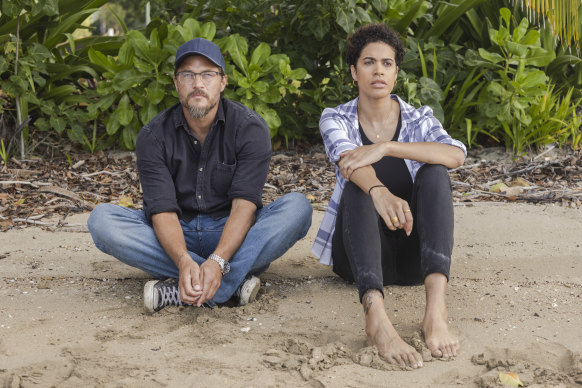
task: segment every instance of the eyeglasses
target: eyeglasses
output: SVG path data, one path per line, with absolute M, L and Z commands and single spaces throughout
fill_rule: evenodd
M 203 83 L 208 84 L 212 82 L 218 75 L 223 75 L 217 71 L 205 71 L 198 73 L 187 71 L 177 72 L 176 77 L 180 83 L 187 84 L 192 84 L 195 82 L 196 76 L 200 76 Z

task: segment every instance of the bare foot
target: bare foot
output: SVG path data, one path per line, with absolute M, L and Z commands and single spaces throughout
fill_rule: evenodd
M 447 311 L 445 301 L 445 291 L 447 279 L 443 274 L 437 273 L 432 273 L 425 278 L 426 297 L 427 301 L 423 329 L 425 336 L 425 341 L 433 357 L 445 359 L 456 356 L 459 348 L 459 341 L 449 331 L 447 321 Z
M 459 341 L 449 332 L 446 318 L 430 316 L 426 316 L 423 325 L 423 329 L 425 336 L 425 341 L 433 357 L 445 359 L 456 356 L 459 348 Z
M 376 347 L 379 353 L 388 363 L 402 366 L 403 367 L 417 368 L 422 367 L 422 357 L 414 348 L 403 341 L 394 328 L 385 312 L 382 294 L 377 290 L 370 290 L 363 296 L 363 302 L 366 320 L 366 331 L 368 343 Z

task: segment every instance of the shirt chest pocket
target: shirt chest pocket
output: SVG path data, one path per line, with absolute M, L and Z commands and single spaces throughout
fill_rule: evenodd
M 231 186 L 234 173 L 236 169 L 236 163 L 232 164 L 225 164 L 221 162 L 217 162 L 213 167 L 211 179 L 211 189 L 214 194 L 222 196 L 226 196 Z

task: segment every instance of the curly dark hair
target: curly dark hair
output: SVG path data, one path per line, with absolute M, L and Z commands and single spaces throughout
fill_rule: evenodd
M 363 49 L 368 43 L 381 42 L 385 43 L 394 49 L 396 65 L 400 68 L 404 57 L 405 52 L 403 44 L 397 32 L 394 31 L 382 23 L 377 23 L 363 26 L 357 29 L 353 34 L 348 37 L 347 41 L 346 58 L 348 67 L 354 66 L 355 67 Z

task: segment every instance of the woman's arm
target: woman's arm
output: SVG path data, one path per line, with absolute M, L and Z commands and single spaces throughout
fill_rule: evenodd
M 390 156 L 403 159 L 415 160 L 423 163 L 432 164 L 441 164 L 449 168 L 456 168 L 460 166 L 464 163 L 465 155 L 463 150 L 455 146 L 434 142 L 427 142 L 405 143 L 392 141 L 388 141 L 359 147 L 353 150 L 342 153 L 341 158 L 338 164 L 341 174 L 346 180 L 350 180 L 352 175 L 356 170 L 365 166 L 369 166 L 378 161 L 385 156 Z
M 353 172 L 351 181 L 371 196 L 375 207 L 378 213 L 383 219 L 390 230 L 404 229 L 407 235 L 411 234 L 413 223 L 413 218 L 407 201 L 392 194 L 380 181 L 377 177 L 375 171 L 371 165 L 359 168 Z M 394 217 L 398 218 L 398 222 L 393 220 Z

